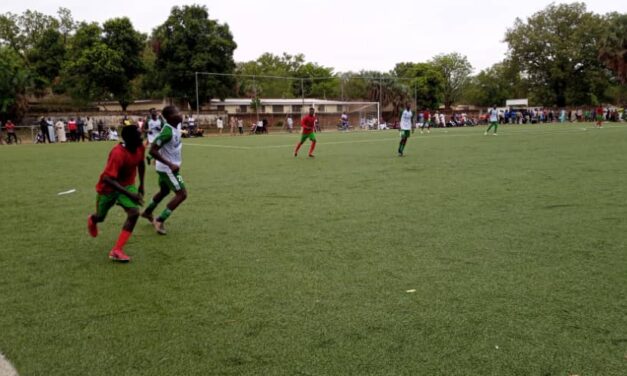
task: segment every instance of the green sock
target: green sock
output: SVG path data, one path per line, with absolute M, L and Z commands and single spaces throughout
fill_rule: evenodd
M 168 219 L 171 214 L 172 214 L 172 210 L 165 208 L 160 215 L 158 219 L 161 222 L 163 222 Z
M 498 127 L 498 123 L 497 122 L 494 126 L 494 132 L 496 135 Z
M 158 203 L 155 203 L 152 199 L 146 208 L 145 211 L 145 212 L 150 213 L 152 213 L 155 208 L 157 207 Z

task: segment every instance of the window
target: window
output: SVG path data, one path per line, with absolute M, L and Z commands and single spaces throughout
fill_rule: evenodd
M 224 112 L 225 110 L 225 106 L 223 105 L 218 105 L 217 107 L 217 111 Z
M 301 113 L 302 107 L 301 105 L 292 105 L 292 112 L 295 113 Z
M 337 105 L 337 112 L 340 113 L 344 111 L 343 106 L 341 105 Z
M 264 105 L 260 107 L 260 112 L 262 113 L 266 113 L 266 106 Z
M 319 105 L 318 108 L 318 112 L 325 112 L 325 105 Z
M 238 111 L 236 112 L 241 113 L 246 113 L 247 111 L 247 105 L 240 105 Z
M 272 112 L 275 113 L 283 113 L 284 111 L 284 107 L 281 105 L 273 105 L 272 108 Z

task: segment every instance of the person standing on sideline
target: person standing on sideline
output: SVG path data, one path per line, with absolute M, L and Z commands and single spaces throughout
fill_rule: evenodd
M 0 145 L 4 144 L 4 138 L 2 128 L 2 123 L 0 120 Z
M 286 120 L 288 133 L 292 133 L 293 129 L 293 119 L 291 115 L 288 115 Z
M 124 252 L 123 248 L 130 237 L 133 231 L 139 216 L 139 209 L 143 202 L 145 166 L 144 161 L 144 147 L 141 140 L 141 134 L 137 126 L 127 126 L 122 129 L 123 143 L 117 144 L 110 152 L 105 169 L 101 175 L 96 186 L 97 195 L 96 212 L 88 216 L 87 220 L 88 232 L 93 237 L 98 237 L 98 229 L 97 224 L 104 221 L 110 208 L 117 204 L 125 210 L 127 217 L 117 241 L 109 254 L 109 259 L 120 262 L 130 262 L 130 257 Z M 139 188 L 135 187 L 135 178 L 139 173 Z
M 224 125 L 223 121 L 221 117 L 218 117 L 218 119 L 216 121 L 217 128 L 219 132 L 219 134 L 222 134 L 224 126 Z
M 341 116 L 340 120 L 341 122 L 341 126 L 342 130 L 348 131 L 349 125 L 348 120 L 348 116 L 345 111 L 344 111 Z
M 44 143 L 45 145 L 46 140 L 50 143 L 51 143 L 50 136 L 48 132 L 48 124 L 45 118 L 46 117 L 42 117 L 39 124 L 40 126 L 40 131 L 42 135 L 42 143 Z
M 603 125 L 604 115 L 604 110 L 602 106 L 600 105 L 596 108 L 595 112 L 596 116 L 596 122 L 595 126 L 600 129 Z
M 5 127 L 7 135 L 7 143 L 11 143 L 11 139 L 13 139 L 16 146 L 18 142 L 17 137 L 15 131 L 15 125 L 13 124 L 11 120 L 7 120 L 5 124 Z
M 66 134 L 65 129 L 65 124 L 63 120 L 64 119 L 59 119 L 55 124 L 55 131 L 58 142 L 63 143 L 67 142 Z
M 407 141 L 411 134 L 413 126 L 413 114 L 410 108 L 410 104 L 407 104 L 404 111 L 401 113 L 400 126 L 400 136 L 401 138 L 398 149 L 398 156 L 401 157 L 404 155 L 404 151 Z
M 87 133 L 88 139 L 89 141 L 93 141 L 93 131 L 94 127 L 93 124 L 93 120 L 91 117 L 87 117 L 86 122 L 85 129 Z
M 103 141 L 104 139 L 104 123 L 102 119 L 99 119 L 97 123 L 97 130 L 99 138 L 98 137 L 99 141 Z
M 161 131 L 163 127 L 164 122 L 159 116 L 155 108 L 151 108 L 149 116 L 145 123 L 146 143 L 146 147 L 150 147 L 150 146 Z M 146 159 L 147 163 L 150 164 L 152 157 L 147 154 Z
M 55 133 L 54 129 L 54 125 L 52 120 L 49 116 L 46 121 L 48 136 L 50 140 L 51 143 L 56 143 Z
M 235 135 L 236 119 L 233 115 L 232 117 L 229 117 L 229 123 L 231 137 Z
M 311 145 L 309 151 L 308 156 L 312 158 L 314 157 L 313 153 L 316 145 L 315 128 L 315 111 L 313 107 L 309 109 L 309 114 L 304 117 L 301 122 L 301 138 L 294 151 L 294 156 L 297 157 L 300 148 L 307 139 L 311 140 Z
M 77 125 L 75 120 L 73 119 L 75 118 L 70 118 L 70 119 L 68 122 L 68 129 L 70 136 L 70 142 L 78 141 L 77 140 Z
M 85 124 L 83 119 L 79 117 L 78 116 L 77 123 L 77 130 L 78 134 L 77 137 L 77 141 L 85 141 Z
M 490 109 L 488 113 L 489 119 L 490 124 L 488 128 L 485 132 L 484 135 L 488 135 L 488 133 L 494 126 L 494 135 L 497 135 L 497 131 L 499 118 L 499 114 L 497 110 L 496 109 L 496 105 L 494 105 L 492 109 Z
M 238 131 L 240 135 L 243 135 L 244 133 L 244 124 L 243 119 L 238 118 L 237 121 Z
M 162 112 L 165 122 L 160 133 L 151 144 L 150 149 L 150 154 L 156 161 L 156 169 L 159 177 L 158 182 L 160 189 L 154 196 L 144 211 L 141 215 L 152 223 L 158 234 L 162 235 L 166 235 L 164 223 L 170 216 L 175 209 L 187 198 L 187 192 L 182 177 L 179 172 L 182 161 L 181 153 L 182 149 L 181 132 L 182 117 L 176 106 L 166 106 Z M 166 206 L 166 207 L 156 219 L 153 218 L 153 212 L 161 201 L 171 192 L 169 191 L 174 191 L 175 195 Z

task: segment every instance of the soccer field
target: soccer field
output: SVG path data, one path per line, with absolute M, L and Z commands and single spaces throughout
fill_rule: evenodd
M 168 220 L 168 236 L 158 236 L 148 222 L 141 218 L 125 250 L 134 259 L 128 264 L 112 263 L 107 257 L 125 218 L 123 211 L 114 207 L 95 240 L 86 233 L 86 217 L 95 207 L 95 185 L 113 143 L 0 146 L 2 184 L 0 234 L 0 349 L 23 375 L 601 375 L 625 375 L 627 367 L 627 254 L 625 247 L 627 236 L 627 125 L 609 125 L 595 130 L 591 124 L 500 126 L 498 137 L 482 135 L 485 128 L 437 129 L 428 135 L 412 134 L 402 159 L 396 156 L 399 137 L 396 131 L 319 134 L 315 160 L 306 157 L 307 143 L 297 159 L 291 154 L 298 134 L 191 139 L 184 142 L 182 174 L 190 196 Z M 147 195 L 155 193 L 157 179 L 153 167 L 147 168 Z M 76 193 L 56 195 L 74 188 Z

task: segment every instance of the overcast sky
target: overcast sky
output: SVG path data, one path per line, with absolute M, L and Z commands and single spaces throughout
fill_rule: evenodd
M 507 49 L 506 44 L 502 42 L 507 28 L 512 26 L 516 17 L 524 19 L 551 3 L 547 0 L 506 1 L 502 0 L 432 0 L 426 1 L 408 0 L 214 0 L 194 2 L 207 6 L 211 17 L 229 25 L 238 46 L 235 52 L 235 61 L 253 60 L 265 52 L 276 53 L 305 54 L 307 60 L 331 67 L 338 71 L 357 71 L 362 69 L 388 71 L 398 62 L 423 62 L 440 53 L 460 52 L 466 56 L 477 71 L 502 60 Z M 70 8 L 75 19 L 102 22 L 110 18 L 128 16 L 139 31 L 148 33 L 156 26 L 164 22 L 172 6 L 195 3 L 191 1 L 165 0 L 138 1 L 124 0 L 91 1 L 81 0 L 50 1 L 44 0 L 23 0 L 17 1 L 1 0 L 0 12 L 22 13 L 26 8 L 53 15 L 60 6 Z M 612 11 L 627 12 L 627 0 L 590 0 L 586 2 L 589 10 L 602 14 Z

